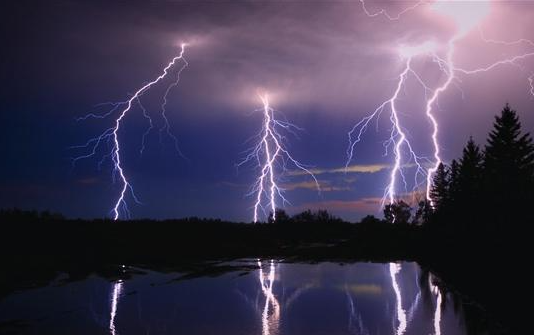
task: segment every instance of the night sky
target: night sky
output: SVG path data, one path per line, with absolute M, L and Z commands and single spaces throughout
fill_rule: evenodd
M 120 184 L 112 180 L 112 166 L 109 158 L 98 167 L 106 146 L 93 157 L 72 164 L 72 158 L 88 152 L 69 147 L 79 145 L 113 125 L 116 113 L 105 119 L 75 120 L 89 112 L 106 113 L 106 106 L 93 109 L 98 103 L 124 101 L 145 83 L 155 78 L 169 61 L 179 53 L 182 41 L 188 43 L 185 56 L 190 65 L 182 72 L 181 81 L 168 95 L 167 116 L 185 158 L 177 154 L 171 139 L 154 131 L 148 136 L 144 153 L 140 155 L 141 137 L 149 125 L 138 106 L 127 114 L 120 132 L 123 167 L 142 205 L 129 201 L 132 218 L 178 218 L 192 215 L 250 222 L 254 198 L 247 195 L 259 171 L 252 165 L 236 167 L 252 143 L 247 141 L 260 130 L 262 119 L 257 91 L 269 92 L 272 105 L 303 131 L 287 136 L 286 146 L 297 160 L 313 168 L 323 190 L 319 195 L 309 177 L 288 171 L 279 180 L 290 203 L 285 207 L 288 213 L 323 208 L 345 219 L 356 220 L 367 214 L 380 214 L 380 200 L 387 185 L 393 157 L 384 155 L 383 143 L 390 133 L 389 114 L 386 110 L 377 123 L 373 122 L 357 147 L 348 172 L 344 172 L 349 129 L 392 95 L 404 63 L 398 54 L 399 46 L 419 45 L 430 40 L 442 47 L 459 28 L 453 19 L 430 11 L 430 4 L 423 4 L 392 21 L 384 15 L 367 16 L 359 1 L 179 1 L 167 2 L 51 1 L 39 5 L 24 1 L 1 5 L 2 37 L 0 137 L 0 207 L 59 211 L 69 217 L 95 218 L 108 217 L 120 190 Z M 445 163 L 459 156 L 470 135 L 482 145 L 494 119 L 507 101 L 517 110 L 526 131 L 534 131 L 534 99 L 528 79 L 534 72 L 534 55 L 475 75 L 460 75 L 440 97 L 435 113 L 440 125 L 439 141 Z M 534 3 L 526 1 L 492 2 L 489 13 L 456 44 L 454 62 L 457 67 L 469 69 L 487 66 L 499 60 L 534 52 L 534 44 L 519 39 L 534 39 Z M 431 156 L 430 125 L 424 114 L 424 90 L 413 78 L 400 93 L 399 110 L 411 140 L 422 155 Z M 414 68 L 428 86 L 436 88 L 446 77 L 430 56 L 414 59 Z M 143 95 L 143 103 L 158 129 L 163 125 L 159 106 L 168 81 Z M 367 4 L 370 14 L 385 9 L 394 16 L 415 3 L 398 1 Z M 482 40 L 480 30 L 487 39 L 516 42 L 507 45 Z M 410 184 L 413 170 L 407 163 L 406 172 Z M 460 7 L 471 3 L 456 3 Z

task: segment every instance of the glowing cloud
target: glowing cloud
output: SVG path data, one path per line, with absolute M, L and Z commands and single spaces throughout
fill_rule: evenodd
M 389 165 L 381 164 L 373 164 L 371 165 L 350 165 L 346 167 L 337 168 L 329 169 L 309 169 L 314 175 L 329 174 L 344 173 L 342 174 L 349 173 L 375 173 L 380 172 L 391 167 Z M 301 170 L 294 170 L 289 172 L 288 171 L 288 175 L 295 176 L 306 175 L 307 173 Z
M 431 10 L 441 15 L 452 18 L 460 34 L 465 34 L 478 25 L 490 12 L 490 1 L 485 0 L 471 1 L 456 1 L 438 0 L 430 5 Z

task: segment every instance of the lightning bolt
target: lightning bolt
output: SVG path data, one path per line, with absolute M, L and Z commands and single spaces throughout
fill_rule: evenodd
M 416 166 L 413 194 L 424 184 L 426 198 L 432 207 L 434 206 L 430 193 L 433 175 L 442 161 L 439 140 L 439 123 L 435 114 L 435 110 L 441 95 L 449 89 L 451 85 L 456 84 L 459 75 L 473 75 L 488 72 L 503 65 L 513 65 L 522 69 L 521 62 L 534 56 L 534 51 L 529 52 L 498 60 L 493 63 L 473 69 L 467 69 L 457 66 L 454 61 L 456 45 L 486 14 L 486 7 L 481 6 L 472 18 L 464 13 L 459 15 L 463 8 L 455 8 L 459 3 L 438 0 L 433 2 L 425 1 L 419 1 L 413 5 L 403 10 L 397 15 L 393 16 L 384 9 L 377 12 L 370 12 L 366 7 L 364 0 L 360 0 L 364 13 L 369 17 L 384 16 L 391 21 L 399 20 L 403 14 L 413 10 L 423 4 L 431 3 L 431 10 L 441 15 L 451 16 L 455 21 L 458 27 L 457 31 L 444 45 L 445 57 L 440 57 L 437 52 L 437 48 L 432 41 L 413 47 L 400 47 L 399 52 L 401 57 L 404 61 L 404 66 L 398 78 L 396 89 L 390 97 L 382 103 L 371 113 L 358 122 L 348 133 L 349 141 L 346 168 L 354 157 L 355 146 L 360 142 L 370 123 L 374 119 L 378 120 L 383 111 L 388 109 L 390 113 L 391 130 L 390 136 L 384 143 L 385 155 L 388 155 L 388 148 L 392 146 L 394 159 L 388 183 L 382 199 L 382 207 L 386 202 L 393 203 L 399 195 L 396 189 L 397 179 L 401 177 L 407 192 L 407 185 L 402 166 Z M 431 126 L 432 159 L 418 155 L 414 150 L 407 136 L 407 129 L 401 123 L 399 116 L 399 111 L 396 104 L 399 98 L 399 94 L 406 83 L 409 75 L 413 76 L 418 83 L 423 87 L 425 99 L 425 115 Z M 428 87 L 417 73 L 410 67 L 414 57 L 424 55 L 429 56 L 445 75 L 444 80 L 435 88 Z M 479 26 L 480 36 L 484 42 L 507 46 L 524 45 L 534 48 L 534 42 L 525 38 L 512 41 L 504 41 L 486 38 Z M 534 71 L 527 76 L 530 94 L 534 99 Z M 404 152 L 408 153 L 408 158 L 404 158 Z M 420 180 L 424 175 L 424 181 Z
M 417 2 L 413 5 L 406 8 L 401 11 L 396 15 L 393 15 L 389 14 L 387 10 L 383 9 L 373 13 L 368 10 L 365 3 L 365 0 L 360 0 L 361 5 L 366 15 L 370 17 L 374 17 L 382 15 L 386 17 L 388 20 L 393 21 L 398 20 L 402 17 L 401 16 L 410 11 L 415 9 L 426 2 L 428 2 L 423 0 Z
M 396 87 L 391 97 L 382 103 L 370 114 L 365 117 L 348 132 L 349 144 L 347 151 L 347 156 L 346 169 L 353 159 L 355 147 L 361 140 L 370 123 L 374 119 L 378 119 L 385 109 L 389 107 L 390 113 L 391 130 L 390 137 L 384 142 L 385 152 L 387 156 L 389 147 L 393 145 L 394 163 L 390 175 L 390 181 L 385 190 L 382 200 L 382 206 L 388 199 L 391 204 L 397 196 L 396 192 L 397 176 L 402 178 L 405 190 L 407 191 L 407 183 L 402 169 L 403 165 L 410 166 L 410 162 L 414 164 L 416 168 L 414 184 L 414 189 L 421 185 L 421 176 L 428 176 L 425 170 L 423 164 L 427 159 L 416 154 L 409 140 L 405 129 L 401 125 L 397 103 L 400 93 L 407 80 L 409 74 L 414 75 L 417 81 L 424 86 L 425 92 L 430 89 L 424 83 L 411 66 L 414 57 L 431 52 L 434 47 L 433 43 L 427 43 L 415 48 L 401 48 L 401 56 L 405 61 L 403 69 L 398 78 Z M 402 153 L 404 147 L 408 150 L 410 159 L 404 161 Z
M 434 205 L 430 195 L 432 184 L 432 179 L 433 175 L 437 170 L 442 161 L 440 154 L 440 146 L 438 140 L 438 133 L 439 129 L 437 120 L 433 113 L 433 107 L 442 92 L 446 91 L 454 79 L 453 63 L 454 45 L 457 40 L 462 36 L 460 35 L 455 35 L 447 44 L 447 59 L 445 72 L 447 74 L 445 82 L 435 90 L 430 99 L 427 100 L 426 105 L 425 113 L 427 117 L 431 122 L 432 126 L 432 133 L 431 135 L 434 153 L 433 152 L 434 164 L 427 170 L 426 195 L 426 199 L 430 201 L 430 205 L 433 209 Z M 433 57 L 437 57 L 435 53 Z
M 501 59 L 485 66 L 472 69 L 456 68 L 455 66 L 454 71 L 467 75 L 479 74 L 482 73 L 487 72 L 504 65 L 512 65 L 524 70 L 523 66 L 519 62 L 534 57 L 534 49 L 532 51 L 506 58 Z M 486 43 L 497 44 L 497 45 L 508 46 L 525 45 L 534 48 L 534 41 L 523 38 L 517 40 L 509 41 L 490 39 L 485 36 L 482 27 L 479 26 L 478 28 L 481 39 Z M 534 71 L 526 78 L 529 86 L 528 90 L 530 95 L 534 98 Z
M 253 222 L 258 222 L 261 210 L 266 215 L 265 206 L 271 210 L 273 220 L 276 220 L 276 201 L 279 197 L 283 204 L 289 203 L 283 194 L 282 190 L 277 181 L 277 174 L 276 167 L 281 168 L 281 173 L 285 172 L 287 168 L 287 164 L 292 164 L 293 166 L 309 175 L 314 181 L 320 193 L 320 188 L 319 183 L 315 176 L 307 167 L 296 160 L 283 145 L 284 137 L 281 132 L 283 130 L 293 133 L 302 129 L 289 122 L 277 119 L 275 116 L 275 110 L 270 106 L 268 96 L 266 95 L 259 95 L 264 107 L 260 110 L 255 110 L 263 112 L 263 125 L 259 135 L 258 134 L 259 141 L 248 153 L 243 161 L 237 165 L 238 167 L 250 161 L 256 161 L 260 170 L 260 174 L 253 186 L 249 195 L 255 194 L 255 199 L 253 217 Z
M 430 199 L 431 178 L 442 160 L 440 156 L 440 148 L 438 140 L 438 123 L 433 113 L 433 107 L 441 93 L 449 87 L 454 78 L 452 58 L 454 50 L 454 43 L 460 36 L 456 36 L 449 40 L 446 61 L 436 56 L 435 51 L 436 47 L 432 40 L 415 47 L 402 46 L 399 50 L 401 59 L 405 59 L 405 65 L 398 79 L 397 85 L 393 95 L 370 114 L 357 123 L 348 133 L 349 141 L 349 146 L 347 150 L 347 160 L 346 167 L 348 167 L 353 158 L 355 145 L 359 143 L 369 124 L 374 119 L 378 119 L 385 108 L 389 106 L 391 126 L 390 137 L 384 143 L 387 155 L 389 146 L 393 145 L 394 162 L 391 171 L 388 185 L 382 198 L 382 207 L 387 201 L 392 204 L 398 196 L 396 190 L 397 178 L 399 174 L 403 181 L 405 191 L 407 194 L 407 183 L 402 168 L 403 164 L 410 166 L 410 161 L 414 163 L 416 168 L 413 191 L 415 192 L 422 184 L 420 178 L 424 176 L 426 180 L 426 198 Z M 400 93 L 407 80 L 409 74 L 413 75 L 417 81 L 423 86 L 426 99 L 425 113 L 432 126 L 433 162 L 429 162 L 428 158 L 416 154 L 407 136 L 406 129 L 400 124 L 399 113 L 396 104 Z M 422 55 L 429 55 L 436 59 L 441 70 L 447 74 L 447 79 L 441 86 L 433 90 L 428 87 L 417 73 L 412 69 L 411 65 L 414 57 Z M 409 160 L 404 164 L 402 147 L 406 147 L 409 153 Z M 397 20 L 401 16 L 392 17 L 384 9 L 380 13 L 384 14 L 389 20 Z M 415 5 L 404 10 L 401 14 L 414 9 L 425 2 L 421 1 Z M 361 0 L 362 6 L 367 16 L 372 17 L 379 14 L 370 14 L 365 7 L 365 3 Z M 430 163 L 432 167 L 425 169 L 425 162 Z M 432 92 L 428 98 L 428 91 Z
M 73 164 L 80 160 L 94 156 L 99 148 L 103 143 L 107 143 L 111 148 L 110 152 L 105 155 L 99 163 L 99 169 L 105 159 L 110 157 L 113 165 L 113 171 L 112 175 L 114 183 L 117 175 L 122 185 L 120 192 L 112 211 L 114 220 L 118 220 L 122 213 L 127 218 L 131 217 L 126 198 L 128 191 L 136 203 L 140 203 L 134 192 L 133 188 L 126 175 L 121 158 L 121 149 L 119 137 L 122 122 L 135 103 L 141 108 L 143 115 L 149 122 L 149 126 L 142 136 L 140 153 L 142 154 L 145 148 L 145 141 L 146 137 L 154 127 L 152 119 L 145 108 L 142 104 L 140 99 L 148 90 L 168 76 L 171 69 L 180 61 L 181 67 L 177 70 L 176 80 L 171 83 L 167 88 L 163 96 L 163 102 L 161 106 L 161 113 L 164 123 L 160 130 L 160 139 L 163 132 L 169 135 L 174 141 L 176 150 L 183 156 L 177 144 L 177 138 L 170 132 L 170 125 L 166 113 L 167 97 L 172 88 L 178 85 L 182 71 L 189 65 L 184 56 L 186 44 L 182 44 L 180 53 L 169 62 L 157 78 L 147 83 L 136 91 L 128 100 L 122 102 L 101 104 L 96 106 L 112 105 L 111 109 L 103 114 L 90 113 L 77 119 L 80 121 L 92 118 L 103 119 L 114 114 L 118 111 L 118 117 L 115 119 L 114 126 L 107 129 L 99 135 L 89 140 L 83 145 L 75 146 L 70 148 L 89 149 L 89 152 L 73 159 Z

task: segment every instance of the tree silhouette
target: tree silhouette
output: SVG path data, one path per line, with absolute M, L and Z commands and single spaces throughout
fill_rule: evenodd
M 534 200 L 534 193 L 531 189 L 534 185 L 534 146 L 530 134 L 522 132 L 520 121 L 515 111 L 506 104 L 500 115 L 495 117 L 493 129 L 490 133 L 485 150 L 484 169 L 485 197 L 488 204 L 488 217 L 497 222 L 501 225 L 507 221 L 520 219 L 533 218 L 529 207 Z
M 429 201 L 425 199 L 418 202 L 418 206 L 412 221 L 412 224 L 417 225 L 423 225 L 426 223 L 428 223 L 434 213 L 435 209 L 433 210 L 431 206 Z
M 496 117 L 483 154 L 473 139 L 469 139 L 463 150 L 459 161 L 453 160 L 447 174 L 446 166 L 440 166 L 434 177 L 431 196 L 434 200 L 436 207 L 428 221 L 433 223 L 429 226 L 438 227 L 441 231 L 460 236 L 465 236 L 468 240 L 476 235 L 499 239 L 501 233 L 518 234 L 518 227 L 523 227 L 517 222 L 531 222 L 534 218 L 534 211 L 529 210 L 534 201 L 534 144 L 528 132 L 523 134 L 517 113 L 506 104 L 500 115 Z M 514 224 L 505 228 L 510 223 Z
M 480 183 L 482 168 L 483 156 L 478 146 L 471 136 L 463 150 L 462 156 L 459 163 L 458 170 L 458 182 L 460 187 L 459 190 L 460 193 L 465 193 L 466 196 L 470 196 L 477 191 Z
M 436 210 L 440 210 L 448 198 L 449 196 L 449 172 L 443 163 L 440 163 L 436 172 L 433 178 L 433 182 L 430 194 L 431 200 L 432 198 L 433 205 Z
M 366 215 L 365 217 L 361 219 L 359 225 L 362 226 L 371 227 L 375 227 L 381 224 L 382 222 L 383 221 L 377 218 L 373 215 Z
M 311 210 L 307 210 L 293 216 L 292 218 L 292 222 L 295 223 L 309 223 L 314 221 L 315 219 L 314 214 Z
M 285 210 L 278 208 L 276 208 L 275 212 L 276 216 L 276 220 L 275 220 L 272 212 L 269 213 L 268 220 L 267 222 L 271 224 L 274 223 L 282 224 L 288 222 L 290 219 L 289 215 L 287 214 Z
M 455 206 L 457 211 L 460 215 L 461 219 L 452 221 L 453 223 L 460 223 L 455 225 L 455 229 L 463 230 L 467 229 L 471 229 L 478 226 L 480 214 L 481 196 L 480 191 L 483 172 L 482 169 L 483 156 L 478 145 L 474 141 L 471 136 L 463 150 L 458 166 L 456 189 L 454 190 L 455 194 L 451 194 L 451 198 L 455 199 Z M 469 222 L 469 225 L 461 224 L 461 220 Z
M 385 219 L 388 223 L 395 224 L 408 224 L 409 220 L 411 216 L 411 212 L 412 208 L 408 204 L 402 200 L 399 200 L 385 206 L 384 211 L 384 215 Z
M 460 166 L 457 160 L 453 159 L 451 163 L 449 175 L 449 193 L 448 195 L 449 199 L 447 199 L 447 204 L 450 205 L 454 202 L 454 195 L 458 194 L 459 190 L 459 174 Z

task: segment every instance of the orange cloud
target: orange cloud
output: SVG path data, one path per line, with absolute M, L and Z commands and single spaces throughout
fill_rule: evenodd
M 317 191 L 317 184 L 313 181 L 305 181 L 301 182 L 283 184 L 282 187 L 285 190 L 290 190 L 288 191 L 299 189 L 307 189 Z M 346 186 L 340 187 L 342 186 L 331 186 L 330 182 L 324 181 L 319 181 L 320 192 L 343 191 L 350 190 L 350 188 Z
M 355 295 L 380 295 L 384 292 L 381 286 L 374 284 L 355 284 L 353 285 L 349 285 L 348 287 L 344 287 L 345 289 L 350 291 L 351 292 Z
M 324 174 L 347 173 L 376 173 L 386 169 L 391 166 L 384 164 L 373 164 L 371 165 L 352 165 L 347 167 L 343 167 L 330 169 L 310 169 L 310 173 L 311 172 L 316 175 Z M 291 171 L 287 174 L 294 176 L 298 176 L 308 174 L 304 171 L 296 170 L 295 171 Z

